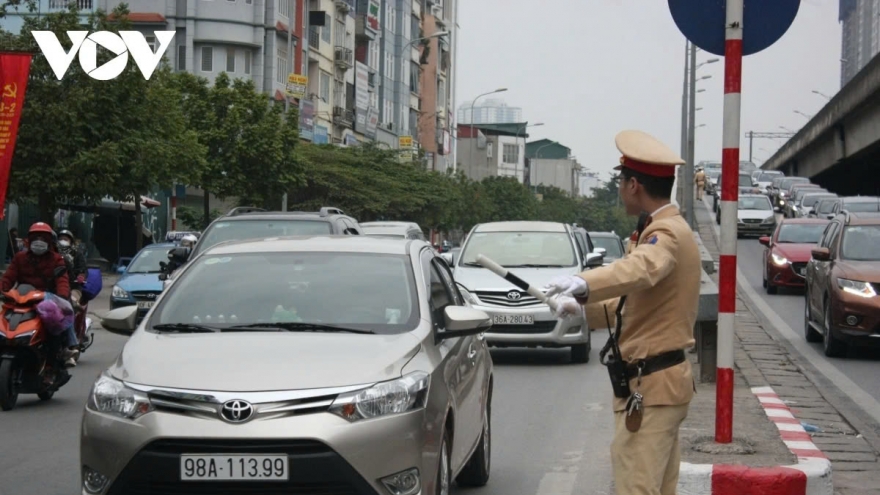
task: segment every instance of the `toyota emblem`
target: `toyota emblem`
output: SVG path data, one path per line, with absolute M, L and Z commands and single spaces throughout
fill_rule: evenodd
M 221 408 L 220 414 L 221 418 L 231 423 L 241 423 L 247 421 L 253 416 L 254 410 L 253 406 L 245 400 L 231 400 L 224 403 Z
M 520 292 L 516 291 L 512 291 L 507 294 L 507 298 L 512 301 L 516 301 L 521 299 L 522 296 Z

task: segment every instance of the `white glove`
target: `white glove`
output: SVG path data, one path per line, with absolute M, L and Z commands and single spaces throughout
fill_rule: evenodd
M 554 298 L 557 306 L 555 312 L 555 316 L 560 319 L 580 314 L 582 306 L 573 298 L 565 295 L 559 295 Z
M 585 280 L 577 276 L 559 276 L 551 280 L 546 287 L 548 290 L 546 294 L 548 298 L 558 294 L 568 295 L 566 296 L 575 295 L 580 296 L 588 293 L 588 286 Z

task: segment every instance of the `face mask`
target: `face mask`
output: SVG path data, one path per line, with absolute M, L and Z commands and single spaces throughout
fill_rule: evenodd
M 46 253 L 48 249 L 48 244 L 44 241 L 37 240 L 30 243 L 30 251 L 37 255 L 41 255 Z
M 69 241 L 65 240 L 59 240 L 58 243 L 61 248 L 66 248 L 70 247 L 71 243 Z

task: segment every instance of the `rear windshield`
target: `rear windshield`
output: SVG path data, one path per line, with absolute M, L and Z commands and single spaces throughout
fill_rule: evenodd
M 605 259 L 618 259 L 622 257 L 621 244 L 619 238 L 609 237 L 599 237 L 597 236 L 593 238 L 594 243 L 597 248 L 603 248 L 606 250 Z
M 804 196 L 802 204 L 806 207 L 811 207 L 817 203 L 821 200 L 832 196 L 816 196 L 808 195 Z
M 818 208 L 818 213 L 831 213 L 834 207 L 839 201 L 835 199 L 836 200 L 823 200 L 819 201 Z
M 758 182 L 772 182 L 774 179 L 779 177 L 779 174 L 767 173 L 762 173 L 758 178 Z
M 332 234 L 332 227 L 329 222 L 316 220 L 256 219 L 252 220 L 220 221 L 213 224 L 198 242 L 194 251 L 194 255 L 202 252 L 211 247 L 223 242 L 238 240 L 250 240 L 274 237 L 305 235 L 325 235 Z
M 742 187 L 751 187 L 755 185 L 755 184 L 752 179 L 752 176 L 747 174 L 740 174 L 739 177 L 739 186 Z

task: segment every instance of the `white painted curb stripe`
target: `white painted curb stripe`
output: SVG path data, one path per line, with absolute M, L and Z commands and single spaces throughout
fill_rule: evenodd
M 713 465 L 709 464 L 693 464 L 682 462 L 680 468 L 679 480 L 677 490 L 678 495 L 710 495 L 712 492 L 712 475 Z

